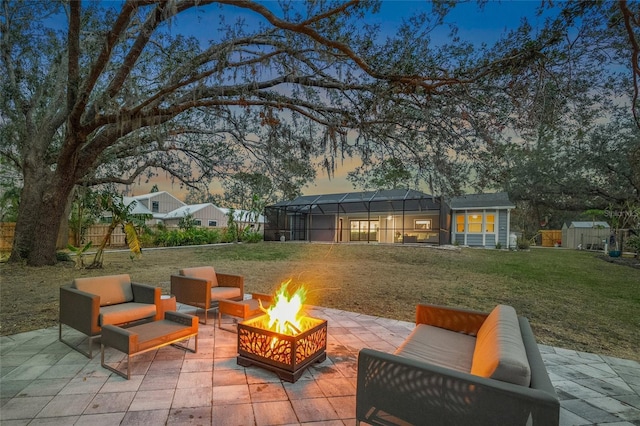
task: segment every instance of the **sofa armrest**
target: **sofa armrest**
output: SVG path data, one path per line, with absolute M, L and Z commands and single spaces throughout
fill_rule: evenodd
M 59 318 L 59 322 L 75 329 L 89 336 L 94 336 L 100 334 L 101 329 L 98 323 L 100 308 L 100 296 L 76 289 L 68 287 L 60 287 Z
M 240 289 L 242 295 L 244 295 L 244 277 L 239 275 L 222 274 L 216 272 L 217 282 L 218 280 L 218 286 L 225 287 L 235 287 Z
M 461 332 L 469 335 L 476 336 L 478 331 L 487 317 L 488 313 L 458 308 L 454 308 L 442 306 L 425 304 L 419 304 L 416 308 L 416 325 L 421 324 L 429 325 L 457 332 Z
M 359 354 L 358 363 L 356 402 L 356 420 L 376 424 L 376 416 L 386 413 L 413 424 L 423 424 L 426 418 L 432 424 L 445 425 L 473 424 L 478 425 L 510 424 L 548 426 L 558 425 L 559 402 L 555 396 L 543 391 L 459 372 L 423 362 L 369 349 L 362 349 Z
M 209 309 L 211 305 L 211 281 L 203 279 L 188 277 L 180 275 L 171 275 L 170 280 L 170 291 L 176 298 L 177 302 L 186 304 L 192 306 L 200 306 L 206 309 Z
M 557 397 L 555 389 L 549 377 L 532 330 L 527 318 L 523 317 L 518 317 L 522 337 L 531 372 L 531 382 L 530 387 L 544 391 Z

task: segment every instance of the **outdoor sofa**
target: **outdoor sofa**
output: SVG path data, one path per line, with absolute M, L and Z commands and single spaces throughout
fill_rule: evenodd
M 498 305 L 490 314 L 479 312 L 433 305 L 417 305 L 416 327 L 394 354 L 364 348 L 360 351 L 358 361 L 356 405 L 356 421 L 370 424 L 505 425 L 556 426 L 559 422 L 559 400 L 548 376 L 528 320 L 517 316 L 512 306 Z
M 207 324 L 207 311 L 217 307 L 218 301 L 225 300 L 241 301 L 244 297 L 244 280 L 243 276 L 237 275 L 223 274 L 216 272 L 214 268 L 210 266 L 204 266 L 180 269 L 178 275 L 171 275 L 171 294 L 175 295 L 177 302 L 204 310 L 204 324 Z
M 88 357 L 92 359 L 92 342 L 101 335 L 101 327 L 105 325 L 134 325 L 159 319 L 158 317 L 161 294 L 161 288 L 132 282 L 128 274 L 106 276 L 79 278 L 74 279 L 70 286 L 60 288 L 59 331 L 59 340 Z M 89 337 L 89 351 L 85 352 L 75 345 L 62 338 L 63 324 L 73 328 Z

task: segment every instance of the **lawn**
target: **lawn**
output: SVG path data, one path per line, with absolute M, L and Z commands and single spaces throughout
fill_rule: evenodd
M 4 335 L 57 325 L 58 289 L 75 277 L 124 273 L 130 273 L 134 281 L 160 285 L 168 292 L 169 276 L 184 266 L 213 265 L 219 272 L 244 274 L 246 291 L 272 292 L 280 282 L 292 278 L 294 283 L 305 283 L 309 289 L 308 303 L 413 322 L 416 303 L 445 304 L 486 311 L 498 303 L 512 304 L 520 314 L 529 318 L 539 343 L 630 359 L 639 359 L 640 337 L 640 270 L 603 261 L 595 253 L 558 249 L 536 249 L 515 252 L 464 248 L 449 250 L 427 247 L 376 245 L 378 244 L 346 245 L 266 242 L 255 244 L 233 244 L 203 247 L 145 250 L 142 259 L 132 261 L 127 252 L 106 253 L 103 270 L 76 270 L 70 262 L 52 267 L 30 268 L 20 265 L 1 264 L 0 334 Z

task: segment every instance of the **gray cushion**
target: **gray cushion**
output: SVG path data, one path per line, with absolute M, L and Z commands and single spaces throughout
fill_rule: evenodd
M 89 293 L 100 296 L 100 306 L 105 306 L 129 302 L 133 301 L 133 294 L 130 277 L 128 274 L 114 275 L 97 277 L 77 278 L 73 280 L 71 287 Z
M 395 354 L 404 357 L 426 362 L 446 368 L 468 373 L 471 369 L 473 353 L 476 341 L 475 337 L 466 334 L 454 332 L 441 328 L 423 324 L 418 324 L 410 335 L 396 351 Z
M 214 301 L 225 299 L 233 299 L 241 297 L 241 292 L 239 288 L 235 287 L 212 287 L 211 292 L 211 300 Z
M 101 307 L 99 317 L 99 325 L 117 325 L 140 320 L 151 317 L 155 317 L 156 313 L 156 307 L 154 304 L 138 303 L 131 302 Z
M 211 282 L 212 287 L 218 286 L 217 276 L 213 267 L 209 266 L 200 267 L 184 268 L 179 271 L 180 275 L 195 278 L 203 279 Z
M 489 315 L 480 328 L 478 332 L 471 370 L 472 374 L 528 387 L 530 386 L 531 372 L 522 337 L 516 312 L 513 307 L 505 305 L 498 305 Z

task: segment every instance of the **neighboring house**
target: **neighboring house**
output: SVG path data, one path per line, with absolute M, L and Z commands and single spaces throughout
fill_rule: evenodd
M 494 247 L 499 243 L 503 248 L 509 248 L 510 240 L 509 236 L 511 232 L 510 225 L 510 214 L 515 205 L 509 200 L 507 192 L 498 192 L 500 193 L 473 194 L 452 198 L 449 203 L 452 219 L 451 240 L 461 245 L 471 246 Z
M 152 214 L 152 212 L 136 199 L 132 197 L 122 196 L 123 205 L 128 206 L 132 203 L 136 203 L 135 204 L 131 212 L 131 214 L 135 216 L 137 215 L 139 216 L 143 215 L 149 218 Z M 100 223 L 111 223 L 112 219 L 112 212 L 108 211 L 103 211 L 100 217 Z
M 166 214 L 186 205 L 186 204 L 166 191 L 160 191 L 151 193 L 129 197 L 137 201 L 149 210 L 150 210 L 155 220 L 163 220 L 165 215 Z
M 611 232 L 610 226 L 607 222 L 601 221 L 574 221 L 567 224 L 565 223 L 562 228 L 562 246 L 575 249 L 598 250 L 603 250 L 605 247 L 605 243 L 609 240 Z
M 202 204 L 185 205 L 164 215 L 163 216 L 163 222 L 167 227 L 178 226 L 180 220 L 190 215 L 193 219 L 196 226 L 208 228 L 215 227 L 226 227 L 227 221 L 227 216 L 222 210 L 211 203 L 206 203 Z
M 266 208 L 265 240 L 291 240 L 337 242 L 423 243 L 436 244 L 449 244 L 449 229 L 450 219 L 448 207 L 437 197 L 416 190 L 381 190 L 372 191 L 306 196 L 302 196 L 290 201 L 279 202 Z
M 154 214 L 146 206 L 139 201 L 132 197 L 123 196 L 123 203 L 127 206 L 135 202 L 135 204 L 131 212 L 132 215 L 147 215 L 151 216 Z

